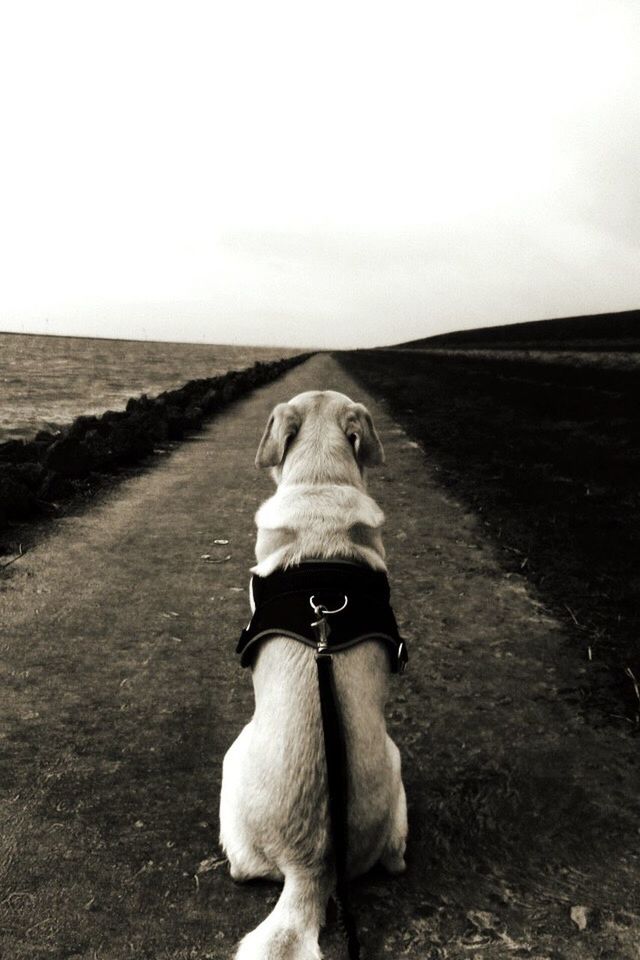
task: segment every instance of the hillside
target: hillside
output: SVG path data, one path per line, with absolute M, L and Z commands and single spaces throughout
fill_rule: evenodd
M 508 348 L 600 351 L 625 350 L 640 350 L 640 309 L 620 312 L 535 321 L 457 331 L 398 344 L 397 347 L 416 349 L 441 348 L 481 348 L 504 349 Z

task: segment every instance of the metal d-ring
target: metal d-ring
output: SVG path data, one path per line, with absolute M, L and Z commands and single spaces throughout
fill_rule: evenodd
M 347 607 L 348 601 L 348 597 L 345 593 L 344 598 L 344 602 L 338 609 L 331 610 L 322 604 L 318 604 L 314 603 L 315 595 L 312 595 L 309 602 L 315 614 L 323 616 L 336 614 L 343 611 Z

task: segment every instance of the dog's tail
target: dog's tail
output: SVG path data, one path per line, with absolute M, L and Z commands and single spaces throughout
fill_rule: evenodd
M 318 941 L 319 931 L 324 919 L 329 887 L 326 877 L 314 875 L 300 866 L 286 870 L 284 887 L 275 908 L 258 927 L 246 935 L 239 945 L 235 960 L 322 960 Z

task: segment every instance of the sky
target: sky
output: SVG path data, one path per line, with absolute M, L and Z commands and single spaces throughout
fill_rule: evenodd
M 640 307 L 640 4 L 635 0 L 451 0 L 214 2 L 21 0 L 4 6 L 0 24 L 0 331 L 298 346 L 349 347 L 392 343 L 463 328 Z

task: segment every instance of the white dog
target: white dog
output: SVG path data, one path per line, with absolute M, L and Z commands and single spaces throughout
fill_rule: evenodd
M 325 760 L 314 650 L 288 637 L 276 635 L 262 644 L 253 667 L 255 712 L 225 756 L 220 806 L 220 837 L 235 881 L 261 877 L 284 880 L 283 892 L 271 914 L 241 941 L 235 960 L 320 960 L 318 938 L 334 879 L 331 865 Z M 256 575 L 263 576 L 311 559 L 351 561 L 385 571 L 384 552 L 380 531 L 385 516 L 366 492 L 363 468 L 384 462 L 382 447 L 366 407 L 333 390 L 302 393 L 274 409 L 258 448 L 256 466 L 272 468 L 278 491 L 257 511 Z M 384 714 L 389 668 L 384 644 L 367 641 L 333 656 L 334 674 L 349 761 L 348 866 L 350 876 L 360 875 L 379 861 L 393 874 L 403 871 L 408 822 L 399 751 L 386 732 Z

